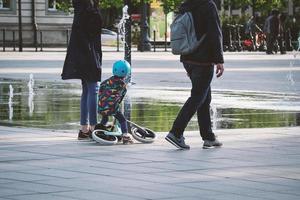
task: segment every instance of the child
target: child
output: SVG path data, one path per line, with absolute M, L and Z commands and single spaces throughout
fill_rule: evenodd
M 113 76 L 106 80 L 102 82 L 99 89 L 98 112 L 102 117 L 102 119 L 99 126 L 105 128 L 108 121 L 108 117 L 112 115 L 117 119 L 120 124 L 122 132 L 122 136 L 123 144 L 132 144 L 133 142 L 128 132 L 127 121 L 122 113 L 119 108 L 119 106 L 123 99 L 127 91 L 126 87 L 125 78 L 129 74 L 131 70 L 130 65 L 127 61 L 123 60 L 118 60 L 120 61 L 115 62 L 113 66 Z

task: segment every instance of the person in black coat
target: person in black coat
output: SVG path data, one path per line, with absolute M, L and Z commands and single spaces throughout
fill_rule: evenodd
M 279 11 L 275 9 L 273 11 L 272 9 L 271 15 L 266 19 L 265 26 L 266 27 L 265 29 L 266 35 L 267 49 L 266 53 L 269 54 L 274 54 L 274 50 L 276 53 L 277 51 L 276 41 L 278 40 L 279 30 Z
M 169 133 L 165 139 L 179 149 L 189 149 L 190 147 L 185 144 L 183 133 L 193 115 L 197 112 L 198 122 L 201 136 L 204 142 L 203 148 L 210 148 L 220 146 L 223 144 L 217 140 L 212 130 L 210 114 L 211 90 L 210 85 L 213 77 L 214 69 L 214 65 L 216 65 L 216 73 L 217 77 L 222 76 L 224 69 L 223 65 L 224 61 L 223 56 L 223 43 L 222 32 L 220 26 L 220 22 L 217 9 L 215 3 L 211 0 L 186 0 L 181 6 L 179 10 L 180 13 L 191 12 L 193 17 L 196 34 L 199 41 L 203 37 L 204 37 L 203 41 L 196 51 L 188 55 L 182 55 L 180 59 L 192 83 L 191 95 L 185 103 L 178 114 Z
M 81 128 L 78 135 L 78 139 L 88 139 L 97 123 L 97 117 L 96 113 L 97 103 L 97 91 L 98 81 L 101 81 L 102 50 L 101 47 L 101 31 L 102 21 L 100 11 L 98 7 L 99 3 L 99 0 L 73 0 L 74 16 L 71 35 L 63 68 L 62 75 L 61 74 L 63 80 L 72 79 L 80 79 L 82 83 L 82 91 L 80 109 L 80 120 Z

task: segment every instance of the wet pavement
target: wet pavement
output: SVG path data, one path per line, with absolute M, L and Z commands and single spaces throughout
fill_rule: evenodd
M 35 127 L 53 129 L 77 129 L 79 126 L 80 85 L 58 82 L 52 82 L 34 81 L 31 92 L 29 85 L 29 80 L 22 80 L 0 79 L 0 89 L 1 93 L 0 102 L 0 125 L 13 126 Z M 286 127 L 300 125 L 300 97 L 296 95 L 266 94 L 261 94 L 246 92 L 218 91 L 213 91 L 212 114 L 213 129 L 236 128 Z M 128 89 L 128 94 L 123 106 L 126 110 L 125 114 L 127 118 L 141 125 L 149 128 L 158 132 L 166 132 L 171 126 L 174 119 L 189 93 L 189 89 L 172 89 L 170 88 L 166 91 L 162 89 L 140 88 L 133 85 Z M 197 119 L 194 117 L 186 130 L 198 130 Z M 183 95 L 178 97 L 178 91 Z
M 285 55 L 266 55 L 262 52 L 247 52 L 231 53 L 225 52 L 225 71 L 224 76 L 220 79 L 214 79 L 212 86 L 213 89 L 218 89 L 236 91 L 274 92 L 281 93 L 300 93 L 300 53 L 290 52 Z M 133 52 L 132 56 L 133 72 L 133 80 L 140 87 L 150 87 L 154 88 L 159 87 L 167 88 L 170 87 L 189 88 L 190 84 L 178 57 L 173 55 L 169 52 L 149 52 L 143 53 L 137 52 Z M 21 53 L 15 52 L 10 52 L 4 53 L 0 52 L 0 77 L 19 79 L 24 79 L 28 78 L 30 73 L 34 73 L 35 80 L 52 81 L 61 81 L 60 76 L 65 56 L 65 52 L 25 52 Z M 111 68 L 112 64 L 115 60 L 123 58 L 123 52 L 104 52 L 103 57 L 103 78 L 108 78 L 111 74 Z M 70 82 L 79 84 L 77 80 Z
M 269 56 L 262 53 L 244 53 L 239 54 L 225 53 L 226 64 L 224 76 L 220 79 L 214 79 L 212 85 L 213 90 L 212 113 L 213 129 L 299 126 L 300 100 L 300 65 L 299 56 L 294 52 L 284 55 Z M 60 78 L 65 52 L 26 52 L 22 53 L 12 52 L 0 53 L 0 90 L 1 94 L 0 101 L 0 125 L 66 129 L 78 129 L 80 90 L 80 81 L 72 80 L 63 82 Z M 189 95 L 190 82 L 177 58 L 169 52 L 145 53 L 133 52 L 133 76 L 132 80 L 135 84 L 130 87 L 125 104 L 127 118 L 156 131 L 167 131 L 181 106 Z M 116 58 L 122 56 L 123 52 L 104 52 L 103 79 L 109 77 L 111 73 L 111 65 Z M 197 130 L 198 126 L 195 118 L 193 118 L 187 130 Z M 32 73 L 34 84 L 30 93 L 28 85 Z M 9 90 L 13 90 L 12 95 Z

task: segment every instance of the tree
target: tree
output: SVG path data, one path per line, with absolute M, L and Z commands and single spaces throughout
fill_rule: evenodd
M 224 0 L 224 3 L 225 7 L 229 6 L 234 6 L 234 8 L 246 8 L 250 6 L 254 8 L 254 10 L 260 12 L 264 15 L 268 15 L 268 14 L 271 10 L 275 8 L 281 10 L 283 10 L 287 5 L 287 0 Z
M 161 0 L 164 11 L 166 14 L 175 10 L 182 1 L 183 0 Z M 101 8 L 105 9 L 108 8 L 120 8 L 124 6 L 123 0 L 101 0 L 100 3 Z M 72 4 L 71 0 L 56 0 L 56 4 L 58 9 L 66 11 L 69 11 L 72 6 Z M 141 0 L 132 0 L 132 3 L 136 5 L 141 3 Z M 150 3 L 154 0 L 144 0 L 146 4 L 147 3 Z
M 183 0 L 162 0 L 162 6 L 165 14 L 167 14 L 171 12 L 176 10 L 182 1 Z

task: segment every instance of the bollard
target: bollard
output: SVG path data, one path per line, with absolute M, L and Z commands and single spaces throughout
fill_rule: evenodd
M 16 47 L 15 36 L 15 31 L 13 31 L 13 51 L 16 51 Z
M 40 31 L 40 51 L 43 51 L 43 40 L 42 31 Z
M 33 38 L 34 40 L 33 44 L 34 42 L 35 52 L 38 52 L 38 38 L 37 33 L 38 35 L 37 31 L 38 32 L 37 26 L 35 23 L 33 33 L 34 33 L 34 37 Z
M 3 52 L 5 52 L 6 44 L 6 36 L 5 33 L 6 35 L 6 31 L 4 28 L 3 31 Z
M 232 31 L 232 37 L 233 51 L 238 51 L 237 38 L 237 34 L 236 25 L 234 24 L 231 25 Z
M 243 47 L 242 49 L 241 36 L 240 31 L 243 26 L 239 24 L 236 24 L 236 38 L 237 42 L 236 47 L 239 52 L 242 51 Z M 255 46 L 255 36 L 253 39 L 253 43 Z
M 156 32 L 157 31 L 153 30 L 154 44 L 154 52 L 156 52 Z
M 167 32 L 165 32 L 165 51 L 167 51 Z
M 229 30 L 228 28 L 229 32 L 229 39 L 228 37 L 229 41 L 228 50 L 232 52 L 233 51 L 235 50 L 233 44 L 233 37 L 232 30 L 232 26 L 233 25 L 229 24 L 228 25 Z
M 117 52 L 121 51 L 119 49 L 119 31 L 117 31 Z
M 291 32 L 290 28 L 288 28 L 285 34 L 285 38 L 284 41 L 285 39 L 286 49 L 288 51 L 292 51 L 293 50 L 291 36 Z
M 35 33 L 34 45 L 35 47 L 35 52 L 38 52 L 38 44 L 37 37 L 37 33 Z M 36 29 L 36 31 L 37 31 L 37 30 Z

